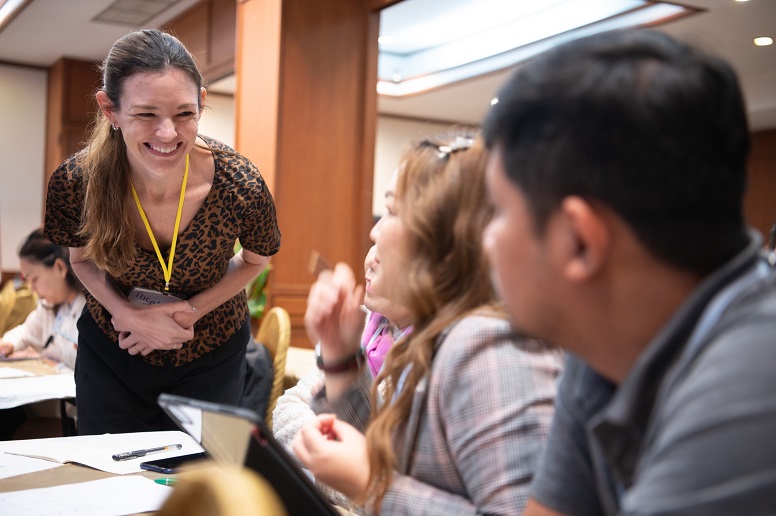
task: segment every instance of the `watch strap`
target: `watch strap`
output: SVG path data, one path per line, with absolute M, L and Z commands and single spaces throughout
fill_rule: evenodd
M 359 347 L 357 352 L 336 362 L 328 364 L 324 364 L 320 351 L 320 342 L 315 347 L 315 357 L 317 368 L 326 373 L 339 373 L 355 369 L 359 369 L 363 364 L 365 362 L 363 349 Z

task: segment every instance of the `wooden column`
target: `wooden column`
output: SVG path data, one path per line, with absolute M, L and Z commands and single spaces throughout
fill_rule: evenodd
M 97 63 L 61 58 L 49 68 L 45 169 L 43 198 L 45 198 L 49 177 L 67 156 L 81 149 L 86 138 L 87 127 L 97 109 L 93 94 L 100 84 L 100 77 L 96 70 Z
M 744 199 L 744 212 L 748 224 L 757 229 L 762 233 L 766 242 L 772 226 L 776 221 L 776 128 L 757 132 L 752 134 L 752 146 L 749 161 L 749 182 L 746 195 Z
M 379 14 L 368 0 L 237 0 L 236 90 L 235 101 L 236 147 L 257 165 L 267 182 L 275 199 L 282 236 L 281 250 L 273 259 L 269 285 L 270 305 L 284 307 L 290 312 L 293 327 L 292 345 L 309 347 L 303 324 L 307 295 L 314 276 L 307 270 L 311 252 L 316 249 L 332 263 L 344 260 L 362 277 L 364 257 L 370 245 L 368 234 L 372 223 L 371 204 L 376 112 L 377 43 Z

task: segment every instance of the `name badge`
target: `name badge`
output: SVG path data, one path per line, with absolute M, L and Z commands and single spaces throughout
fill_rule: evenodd
M 181 301 L 185 299 L 185 296 L 177 294 L 162 293 L 154 290 L 136 287 L 133 287 L 128 294 L 128 300 L 133 304 L 139 306 L 146 306 Z

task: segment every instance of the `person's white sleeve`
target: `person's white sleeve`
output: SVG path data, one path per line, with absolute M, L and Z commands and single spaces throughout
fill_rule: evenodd
M 292 444 L 297 433 L 302 426 L 317 417 L 310 406 L 314 393 L 321 389 L 325 381 L 323 372 L 312 368 L 308 373 L 302 376 L 295 386 L 287 390 L 279 397 L 274 410 L 272 419 L 274 436 L 289 453 L 293 455 Z
M 38 350 L 43 349 L 44 343 L 44 330 L 47 325 L 46 321 L 51 318 L 50 311 L 39 303 L 36 307 L 27 317 L 23 323 L 10 330 L 3 335 L 2 341 L 13 344 L 14 353 L 29 347 L 33 347 Z

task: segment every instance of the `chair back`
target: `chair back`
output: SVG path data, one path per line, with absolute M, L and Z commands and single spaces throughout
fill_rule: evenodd
M 18 283 L 14 280 L 8 280 L 0 291 L 0 337 L 9 330 L 24 322 L 28 315 L 36 308 L 38 299 L 36 294 L 34 294 L 26 283 Z
M 263 317 L 256 335 L 256 340 L 268 349 L 273 366 L 273 381 L 265 418 L 267 426 L 272 430 L 272 414 L 278 398 L 282 395 L 284 388 L 285 369 L 287 353 L 291 338 L 291 324 L 288 312 L 281 307 L 272 307 Z

